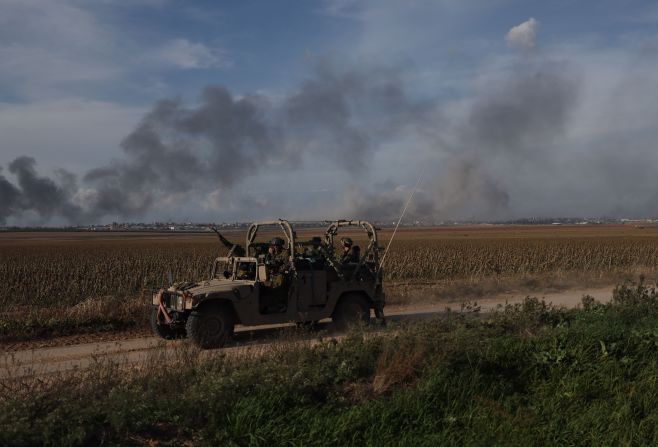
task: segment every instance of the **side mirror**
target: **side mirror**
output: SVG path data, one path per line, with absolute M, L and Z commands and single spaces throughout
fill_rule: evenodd
M 223 273 L 224 278 L 229 279 L 231 277 L 231 273 L 227 270 L 226 269 Z

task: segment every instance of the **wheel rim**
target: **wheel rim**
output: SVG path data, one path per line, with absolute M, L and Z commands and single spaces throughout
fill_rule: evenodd
M 213 338 L 219 336 L 223 333 L 224 326 L 222 321 L 218 318 L 214 317 L 206 317 L 202 323 L 201 328 L 201 334 L 205 337 L 209 338 Z

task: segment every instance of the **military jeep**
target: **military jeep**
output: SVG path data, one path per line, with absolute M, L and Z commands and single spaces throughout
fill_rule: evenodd
M 377 319 L 384 320 L 385 295 L 382 288 L 382 273 L 379 263 L 380 248 L 377 238 L 377 229 L 368 221 L 339 220 L 330 224 L 322 237 L 315 237 L 308 241 L 298 241 L 290 222 L 281 220 L 254 223 L 248 228 L 245 249 L 235 245 L 228 255 L 214 259 L 210 278 L 204 281 L 179 283 L 153 293 L 151 325 L 156 334 L 166 339 L 187 337 L 202 348 L 221 347 L 231 338 L 236 324 L 251 326 L 290 323 L 306 324 L 329 318 L 341 329 L 355 322 L 369 323 L 372 308 Z M 368 236 L 367 246 L 360 253 L 357 262 L 340 262 L 334 254 L 334 239 L 344 227 L 361 227 Z M 283 260 L 274 268 L 265 253 L 269 244 L 255 241 L 260 228 L 274 228 L 282 232 L 284 245 Z M 234 252 L 245 255 L 235 257 Z

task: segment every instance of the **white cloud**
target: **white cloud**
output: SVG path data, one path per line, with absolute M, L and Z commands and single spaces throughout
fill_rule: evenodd
M 128 29 L 121 28 L 121 24 L 106 19 L 107 8 L 128 8 L 128 6 L 110 1 L 100 8 L 92 2 L 82 2 L 75 0 L 0 0 L 0 98 L 5 95 L 20 101 L 35 101 L 76 97 L 96 97 L 100 88 L 130 86 L 136 77 L 152 76 L 166 70 L 221 68 L 229 65 L 224 50 L 211 48 L 202 42 L 194 42 L 184 38 L 169 40 L 165 37 L 153 41 L 133 38 Z M 142 0 L 139 5 L 157 8 L 162 6 L 162 0 Z
M 511 28 L 507 34 L 506 37 L 507 44 L 512 48 L 518 49 L 524 51 L 532 51 L 536 46 L 536 34 L 539 24 L 538 20 L 531 18 L 526 21 L 518 25 Z
M 123 71 L 122 65 L 113 62 L 115 39 L 114 33 L 88 11 L 69 1 L 61 0 L 46 1 L 28 0 L 23 1 L 7 0 L 0 3 L 0 85 L 2 90 L 11 92 L 13 96 L 24 98 L 32 98 L 57 95 L 61 83 L 84 81 L 97 81 L 115 78 Z
M 210 48 L 203 44 L 198 42 L 192 42 L 186 39 L 179 38 L 169 41 L 164 45 L 158 53 L 159 58 L 163 61 L 179 68 L 188 69 L 222 68 L 227 66 L 228 62 L 222 50 Z
M 26 155 L 36 158 L 40 170 L 49 171 L 61 166 L 79 174 L 121 155 L 119 144 L 143 116 L 147 108 L 134 105 L 136 100 L 129 95 L 137 90 L 144 97 L 162 98 L 172 93 L 160 76 L 167 71 L 225 66 L 227 62 L 222 51 L 209 48 L 200 42 L 191 42 L 185 39 L 168 40 L 164 37 L 153 40 L 133 39 L 128 29 L 120 29 L 122 23 L 106 19 L 115 17 L 107 12 L 111 8 L 131 8 L 137 5 L 161 8 L 166 0 L 140 0 L 131 3 L 105 0 L 103 4 L 73 0 L 0 0 L 0 136 L 0 166 L 19 156 Z M 111 101 L 106 100 L 108 90 L 120 97 Z M 124 98 L 129 98 L 131 105 L 120 104 Z
M 322 13 L 333 17 L 342 18 L 358 19 L 363 18 L 363 2 L 359 0 L 325 0 L 323 3 Z

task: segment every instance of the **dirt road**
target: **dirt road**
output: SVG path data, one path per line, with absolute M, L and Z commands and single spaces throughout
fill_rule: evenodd
M 10 380 L 33 375 L 40 376 L 54 373 L 87 368 L 97 363 L 108 361 L 128 365 L 146 362 L 156 351 L 167 356 L 167 351 L 180 345 L 182 341 L 166 341 L 153 337 L 141 337 L 111 342 L 101 342 L 8 352 L 0 353 L 0 380 Z M 270 349 L 273 342 L 291 326 L 276 325 L 263 327 L 238 327 L 232 345 L 224 348 L 220 352 L 232 355 L 247 352 L 257 355 L 257 351 Z M 409 320 L 427 318 L 449 307 L 454 310 L 459 310 L 463 302 L 455 301 L 424 305 L 392 306 L 386 308 L 387 319 L 394 321 Z M 587 294 L 602 302 L 611 300 L 612 287 L 587 289 L 573 289 L 559 292 L 545 293 L 532 293 L 533 296 L 544 297 L 547 302 L 568 307 L 573 307 L 579 304 L 583 295 Z M 477 303 L 483 311 L 494 309 L 497 305 L 511 304 L 523 301 L 527 293 L 512 292 L 480 299 Z M 322 323 L 325 329 L 329 327 L 329 323 Z

